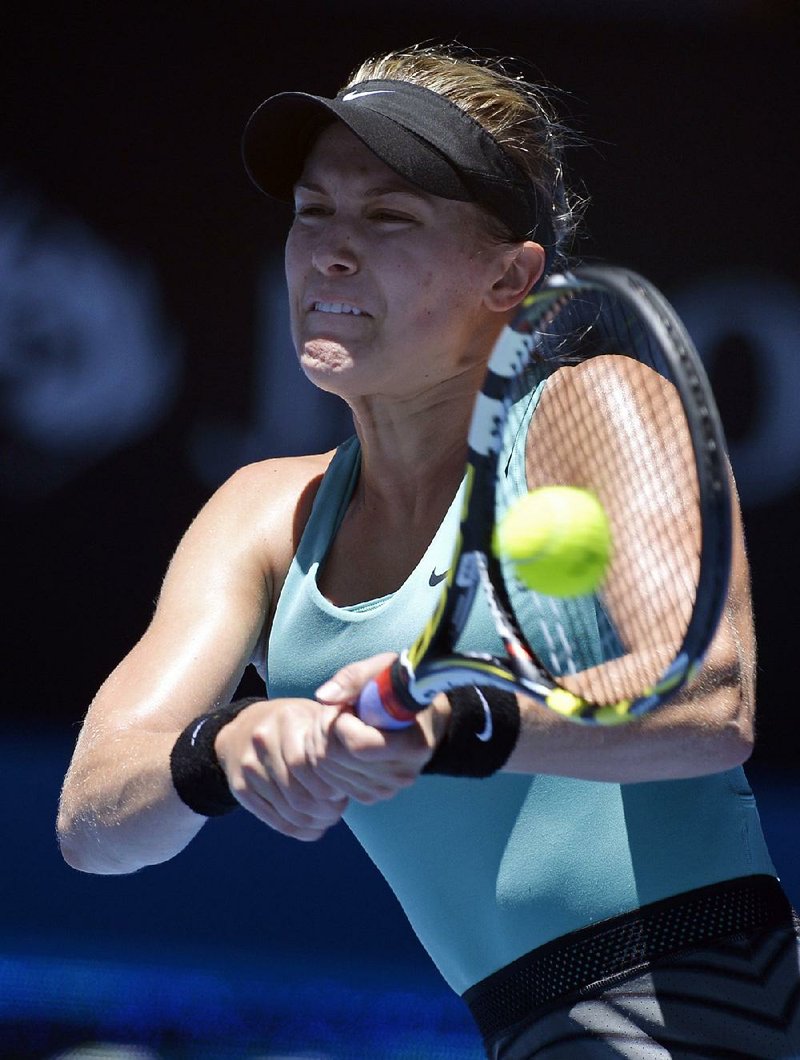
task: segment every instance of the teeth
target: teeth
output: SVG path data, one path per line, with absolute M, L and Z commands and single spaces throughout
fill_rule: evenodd
M 362 311 L 357 307 L 343 303 L 318 302 L 314 302 L 313 309 L 316 311 L 338 314 L 350 314 L 358 316 L 362 315 Z

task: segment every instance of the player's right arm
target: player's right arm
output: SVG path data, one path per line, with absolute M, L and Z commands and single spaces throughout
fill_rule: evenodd
M 264 462 L 241 470 L 210 499 L 184 536 L 168 569 L 152 622 L 142 638 L 103 684 L 88 711 L 63 788 L 58 817 L 58 833 L 64 858 L 75 868 L 95 873 L 123 873 L 168 859 L 186 846 L 206 820 L 182 803 L 172 784 L 168 758 L 178 735 L 194 718 L 229 702 L 261 636 L 294 551 L 317 484 L 329 457 Z M 334 821 L 320 822 L 321 831 Z

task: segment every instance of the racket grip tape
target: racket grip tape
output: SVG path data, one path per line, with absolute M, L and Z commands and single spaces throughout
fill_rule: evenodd
M 357 708 L 358 717 L 366 723 L 376 728 L 385 729 L 402 729 L 412 724 L 418 710 L 423 708 L 419 705 L 414 704 L 404 686 L 401 669 L 397 661 L 382 671 L 364 687 L 358 699 Z M 408 704 L 413 704 L 417 709 L 409 709 Z

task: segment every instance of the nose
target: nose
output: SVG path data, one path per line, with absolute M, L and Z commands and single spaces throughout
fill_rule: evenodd
M 351 274 L 358 271 L 359 263 L 358 255 L 351 232 L 344 225 L 331 223 L 325 226 L 323 231 L 321 231 L 312 251 L 312 262 L 315 269 L 324 275 L 339 274 Z

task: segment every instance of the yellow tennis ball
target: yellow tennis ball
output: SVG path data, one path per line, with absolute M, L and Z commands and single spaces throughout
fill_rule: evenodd
M 589 490 L 568 486 L 547 486 L 532 491 L 518 500 L 507 512 L 496 527 L 493 542 L 496 556 L 512 561 L 517 576 L 522 583 L 540 593 L 557 597 L 571 597 L 587 594 L 596 590 L 603 580 L 610 561 L 612 548 L 611 533 L 607 516 L 597 497 Z

